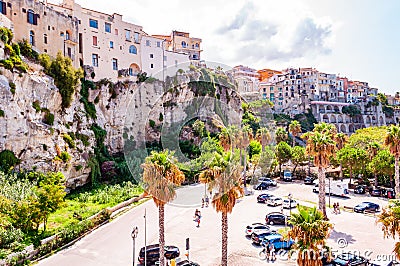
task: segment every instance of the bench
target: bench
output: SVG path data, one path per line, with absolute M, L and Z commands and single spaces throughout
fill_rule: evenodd
M 349 212 L 354 212 L 354 211 L 353 207 L 345 206 L 343 206 L 343 210 Z

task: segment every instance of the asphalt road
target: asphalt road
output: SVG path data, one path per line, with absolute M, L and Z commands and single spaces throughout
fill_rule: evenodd
M 63 266 L 69 265 L 78 266 L 83 265 L 87 266 L 132 265 L 133 242 L 131 236 L 132 227 L 138 226 L 139 232 L 136 242 L 136 263 L 139 249 L 144 246 L 145 209 L 147 216 L 147 243 L 157 243 L 158 237 L 158 212 L 153 202 L 149 200 L 83 238 L 74 245 L 40 262 L 40 266 Z M 190 259 L 197 262 L 201 265 L 219 265 L 221 250 L 221 215 L 211 207 L 202 209 L 199 205 L 204 194 L 204 185 L 197 185 L 179 189 L 177 199 L 170 205 L 166 206 L 166 244 L 179 246 L 182 259 L 185 255 L 185 239 L 190 237 Z M 375 218 L 361 214 L 343 212 L 337 216 L 329 210 L 328 215 L 334 226 L 328 244 L 338 252 L 349 251 L 367 255 L 371 258 L 385 254 L 390 254 L 394 244 L 393 239 L 384 239 L 381 229 L 375 222 Z M 280 211 L 280 207 L 269 207 L 263 204 L 256 203 L 256 196 L 262 192 L 257 191 L 254 195 L 244 197 L 238 201 L 233 211 L 229 216 L 229 242 L 228 246 L 229 258 L 229 265 L 264 265 L 268 262 L 258 260 L 257 254 L 261 249 L 252 245 L 250 240 L 244 238 L 244 229 L 246 225 L 255 222 L 263 222 L 266 214 L 272 211 Z M 311 193 L 312 187 L 296 183 L 279 183 L 278 187 L 267 191 L 275 195 L 285 196 L 290 193 L 303 204 L 310 205 L 317 201 L 317 194 Z M 385 206 L 387 201 L 377 198 L 372 198 L 365 196 L 352 195 L 347 199 L 332 197 L 331 202 L 339 202 L 341 206 L 354 206 L 364 200 L 369 200 Z M 197 207 L 202 213 L 201 228 L 196 228 L 193 219 L 194 212 Z M 281 256 L 273 265 L 295 265 L 294 261 L 288 261 L 287 257 Z

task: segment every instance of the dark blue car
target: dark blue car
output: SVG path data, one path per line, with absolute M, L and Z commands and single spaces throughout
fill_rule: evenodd
M 269 194 L 260 194 L 257 198 L 257 202 L 260 203 L 266 203 L 269 198 L 273 197 L 273 195 Z
M 371 212 L 375 212 L 379 211 L 380 207 L 379 205 L 371 202 L 363 202 L 354 207 L 354 212 L 357 212 L 362 213 L 367 211 Z

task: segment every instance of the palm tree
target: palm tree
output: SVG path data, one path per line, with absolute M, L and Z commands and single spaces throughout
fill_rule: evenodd
M 314 158 L 314 163 L 318 168 L 319 190 L 319 210 L 321 210 L 325 218 L 327 217 L 326 214 L 325 189 L 326 191 L 325 182 L 325 169 L 329 166 L 330 162 L 330 157 L 335 155 L 336 151 L 336 143 L 334 140 L 336 133 L 336 129 L 333 125 L 324 123 L 320 123 L 315 126 L 314 130 L 303 135 L 307 142 L 306 147 L 306 153 Z
M 265 148 L 271 141 L 272 140 L 271 135 L 268 129 L 264 127 L 258 129 L 256 135 L 256 139 L 261 143 L 262 147 L 262 151 L 264 152 L 265 150 Z
M 238 131 L 236 127 L 234 126 L 229 126 L 227 127 L 223 127 L 219 135 L 219 137 L 220 143 L 224 150 L 226 152 L 230 150 L 233 152 L 234 148 L 235 150 L 235 146 L 237 139 Z
M 383 224 L 382 225 L 383 232 L 385 238 L 391 237 L 394 239 L 400 237 L 400 201 L 398 200 L 393 200 L 389 206 L 389 207 L 383 209 L 382 213 L 378 216 L 377 223 Z M 395 246 L 393 250 L 398 260 L 400 260 L 400 242 L 396 242 Z
M 231 154 L 229 153 L 222 155 L 216 153 L 213 161 L 208 168 L 203 171 L 200 175 L 201 179 L 206 179 L 210 180 L 209 185 L 209 191 L 216 190 L 217 192 L 213 195 L 212 204 L 217 212 L 221 212 L 222 216 L 222 251 L 221 266 L 227 266 L 228 254 L 228 213 L 231 213 L 234 206 L 235 206 L 237 199 L 243 195 L 243 189 L 241 185 L 241 167 L 237 162 L 233 162 Z
M 293 148 L 295 145 L 295 139 L 298 134 L 302 132 L 301 128 L 301 124 L 296 120 L 293 120 L 289 125 L 289 131 L 292 135 L 293 136 L 293 140 L 291 141 L 293 141 L 292 146 Z
M 283 141 L 286 141 L 288 137 L 286 130 L 282 127 L 278 127 L 275 134 L 276 134 L 276 142 L 279 143 Z
M 293 226 L 288 233 L 288 237 L 294 239 L 296 243 L 294 248 L 298 250 L 297 264 L 300 265 L 314 266 L 314 265 L 318 266 L 322 265 L 322 261 L 320 259 L 320 247 L 324 247 L 327 239 L 332 228 L 332 224 L 325 220 L 323 213 L 315 208 L 309 208 L 302 206 L 298 206 L 299 213 L 293 213 L 289 222 Z
M 159 210 L 159 240 L 160 250 L 159 248 L 160 265 L 164 266 L 165 264 L 164 250 L 165 242 L 164 233 L 165 235 L 164 224 L 164 210 L 165 204 L 172 201 L 176 197 L 175 187 L 180 185 L 184 181 L 185 177 L 182 171 L 180 171 L 176 164 L 177 161 L 173 154 L 167 150 L 158 153 L 153 151 L 152 151 L 151 155 L 146 158 L 145 163 L 141 165 L 144 170 L 143 175 L 143 179 L 145 191 L 152 196 L 154 202 Z
M 371 143 L 368 143 L 367 146 L 367 150 L 370 161 L 374 160 L 373 159 L 378 153 L 380 149 L 380 144 L 375 141 Z M 375 170 L 374 173 L 374 185 L 377 186 L 378 186 L 378 178 Z
M 338 133 L 336 136 L 335 140 L 337 144 L 337 149 L 340 150 L 344 147 L 348 140 L 348 136 L 346 134 L 342 133 Z M 343 180 L 343 173 L 342 164 L 340 161 L 340 179 Z
M 246 186 L 246 182 L 247 158 L 247 153 L 246 151 L 250 143 L 250 142 L 253 138 L 253 132 L 249 125 L 245 125 L 240 131 L 239 129 L 236 146 L 240 149 L 240 163 L 244 168 L 243 173 L 244 171 L 244 186 Z M 243 154 L 241 153 L 244 153 L 244 161 L 243 158 Z
M 390 152 L 395 158 L 395 190 L 396 198 L 398 198 L 400 193 L 399 174 L 399 169 L 400 147 L 400 127 L 398 126 L 393 125 L 388 128 L 388 130 L 386 136 L 385 135 L 384 145 L 388 147 Z

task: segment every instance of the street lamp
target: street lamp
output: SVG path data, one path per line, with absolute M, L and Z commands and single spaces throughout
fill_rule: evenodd
M 138 228 L 137 226 L 133 228 L 131 235 L 133 242 L 133 266 L 135 266 L 135 240 L 138 234 Z
M 330 200 L 331 198 L 331 190 L 330 177 L 328 177 L 328 181 L 329 191 L 329 209 L 331 206 Z

